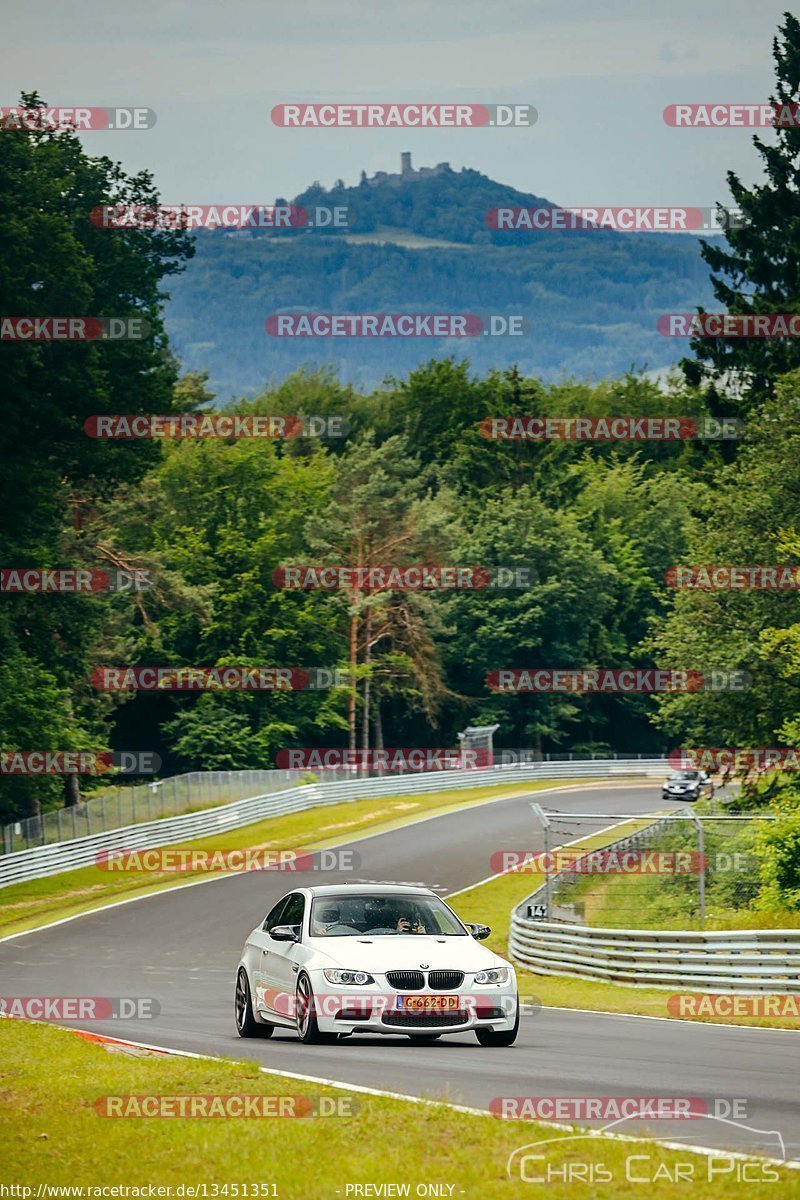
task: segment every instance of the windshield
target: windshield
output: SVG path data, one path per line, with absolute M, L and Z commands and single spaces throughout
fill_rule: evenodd
M 310 925 L 310 934 L 315 937 L 370 936 L 410 936 L 422 934 L 442 936 L 468 936 L 464 928 L 445 904 L 436 897 L 408 897 L 400 895 L 349 895 L 315 898 L 312 905 Z
M 671 777 L 671 781 L 696 781 L 699 777 L 699 771 L 688 771 L 676 772 Z

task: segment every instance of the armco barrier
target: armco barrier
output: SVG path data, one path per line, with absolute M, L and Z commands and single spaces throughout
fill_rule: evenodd
M 616 983 L 634 987 L 672 987 L 707 992 L 800 992 L 800 929 L 700 931 L 661 931 L 591 927 L 552 921 L 532 920 L 525 915 L 529 904 L 541 899 L 545 891 L 544 884 L 512 911 L 508 953 L 514 961 L 538 974 L 568 976 Z M 638 844 L 644 830 L 610 843 L 607 848 L 623 849 Z M 662 818 L 647 829 L 662 828 L 667 822 Z
M 556 974 L 625 984 L 636 987 L 674 987 L 713 992 L 800 992 L 800 930 L 749 930 L 698 932 L 605 929 L 529 920 L 513 912 L 509 948 L 513 960 L 539 974 Z
M 158 820 L 225 804 L 259 795 L 280 792 L 304 782 L 308 772 L 295 769 L 258 769 L 254 770 L 191 772 L 145 783 L 126 786 L 122 777 L 110 788 L 91 792 L 79 803 L 7 823 L 2 826 L 2 845 L 0 853 L 9 854 L 43 845 L 63 842 L 146 821 Z M 349 777 L 347 772 L 327 769 L 316 776 L 330 782 Z
M 596 760 L 497 767 L 480 770 L 440 771 L 387 778 L 351 779 L 341 782 L 307 784 L 290 788 L 282 792 L 248 798 L 210 809 L 128 826 L 98 834 L 0 856 L 0 886 L 51 875 L 93 864 L 101 851 L 150 849 L 176 842 L 210 836 L 257 822 L 265 818 L 363 798 L 422 793 L 460 788 L 555 779 L 611 779 L 635 776 L 662 777 L 669 770 L 665 759 Z

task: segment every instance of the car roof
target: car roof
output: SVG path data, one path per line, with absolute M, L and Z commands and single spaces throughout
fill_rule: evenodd
M 313 897 L 341 897 L 351 894 L 357 893 L 361 895 L 423 895 L 428 896 L 436 894 L 431 889 L 423 885 L 413 885 L 362 883 L 352 883 L 314 886 L 301 889 Z

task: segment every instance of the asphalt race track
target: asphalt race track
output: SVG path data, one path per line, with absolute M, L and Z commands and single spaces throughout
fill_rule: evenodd
M 233 1024 L 234 973 L 244 938 L 282 894 L 296 885 L 353 879 L 353 874 L 249 872 L 158 894 L 0 943 L 0 994 L 7 996 L 105 996 L 155 997 L 161 1013 L 153 1019 L 92 1022 L 92 1031 L 175 1049 L 254 1060 L 268 1067 L 412 1095 L 430 1096 L 483 1109 L 498 1096 L 673 1096 L 746 1100 L 746 1119 L 733 1123 L 710 1119 L 652 1122 L 646 1127 L 652 1135 L 674 1142 L 734 1149 L 781 1159 L 780 1133 L 788 1159 L 800 1159 L 800 1040 L 794 1032 L 705 1025 L 554 1009 L 524 1015 L 517 1044 L 507 1049 L 481 1048 L 471 1033 L 416 1047 L 408 1038 L 354 1036 L 331 1046 L 303 1046 L 291 1034 L 278 1031 L 270 1040 L 240 1040 Z M 489 854 L 498 849 L 541 847 L 528 804 L 534 799 L 549 807 L 575 811 L 640 812 L 662 807 L 658 784 L 602 784 L 481 804 L 352 842 L 362 859 L 356 879 L 424 883 L 447 895 L 492 875 Z M 601 827 L 597 822 L 573 829 L 573 838 Z M 618 1133 L 641 1132 L 643 1124 L 616 1126 Z

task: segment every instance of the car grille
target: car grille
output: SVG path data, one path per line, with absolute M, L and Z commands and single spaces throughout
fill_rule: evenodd
M 464 972 L 453 970 L 431 970 L 428 977 L 428 981 L 430 989 L 453 990 L 461 986 L 464 980 Z
M 390 971 L 386 973 L 387 981 L 392 988 L 399 991 L 409 991 L 420 990 L 424 987 L 425 981 L 423 971 L 405 970 L 398 971 Z
M 399 991 L 419 991 L 425 987 L 425 975 L 422 971 L 408 970 L 398 970 L 386 972 L 387 981 L 392 988 Z M 455 990 L 463 984 L 464 978 L 464 972 L 453 970 L 430 970 L 427 977 L 428 986 L 434 990 Z
M 431 1011 L 427 1012 L 394 1012 L 384 1013 L 382 1017 L 382 1024 L 396 1027 L 433 1029 L 460 1025 L 468 1022 L 468 1013 L 461 1011 L 440 1012 Z

